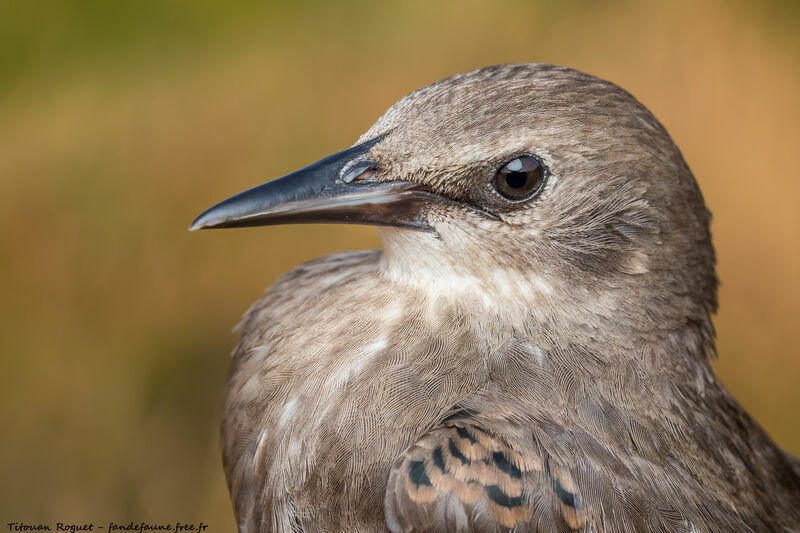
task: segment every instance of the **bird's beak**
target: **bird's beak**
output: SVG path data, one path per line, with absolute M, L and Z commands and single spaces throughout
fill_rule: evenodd
M 355 179 L 363 171 L 378 166 L 367 157 L 369 149 L 382 140 L 383 136 L 337 153 L 295 172 L 245 191 L 221 202 L 199 215 L 190 226 L 190 231 L 201 229 L 316 222 L 396 226 L 428 231 L 432 230 L 425 217 L 425 204 L 440 198 L 423 185 L 404 181 L 372 181 Z

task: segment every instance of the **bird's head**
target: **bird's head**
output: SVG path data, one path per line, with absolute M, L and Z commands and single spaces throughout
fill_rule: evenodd
M 668 330 L 686 321 L 707 322 L 716 305 L 716 281 L 709 229 L 710 217 L 690 170 L 665 129 L 635 98 L 615 85 L 567 68 L 542 64 L 521 64 L 490 67 L 447 78 L 404 97 L 387 111 L 354 146 L 303 169 L 230 198 L 201 214 L 190 229 L 306 222 L 340 222 L 378 225 L 384 245 L 383 273 L 399 282 L 422 285 L 442 296 L 475 300 L 485 310 L 526 310 L 544 320 L 558 309 L 585 309 L 583 320 L 602 328 L 602 317 L 622 319 L 632 328 Z

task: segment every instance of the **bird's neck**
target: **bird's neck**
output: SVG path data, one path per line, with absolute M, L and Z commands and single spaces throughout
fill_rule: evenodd
M 630 351 L 630 347 L 648 347 L 649 352 L 668 359 L 667 363 L 677 359 L 707 362 L 708 357 L 715 354 L 713 329 L 709 314 L 702 320 L 692 320 L 673 311 L 661 318 L 653 317 L 638 286 L 623 293 L 619 287 L 592 287 L 569 285 L 544 273 L 504 266 L 493 258 L 490 251 L 465 248 L 461 250 L 434 234 L 381 227 L 379 231 L 384 247 L 378 271 L 387 281 L 413 294 L 427 314 L 436 314 L 444 308 L 478 323 L 484 332 L 492 332 L 499 339 L 515 336 L 533 338 L 550 335 L 562 343 L 596 348 L 601 345 L 612 351 Z
M 473 308 L 487 315 L 498 315 L 513 322 L 513 316 L 521 316 L 552 292 L 552 288 L 546 277 L 538 274 L 500 266 L 490 256 L 491 252 L 474 248 L 459 249 L 451 242 L 445 243 L 440 236 L 430 233 L 414 232 L 389 228 L 379 228 L 384 250 L 380 266 L 382 275 L 392 282 L 418 291 L 432 302 L 440 301 Z

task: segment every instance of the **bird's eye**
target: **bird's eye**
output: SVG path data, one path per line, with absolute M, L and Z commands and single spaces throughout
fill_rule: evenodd
M 509 201 L 518 202 L 530 199 L 540 191 L 544 183 L 545 169 L 538 159 L 534 156 L 524 155 L 509 162 L 499 169 L 495 175 L 493 185 L 497 192 Z

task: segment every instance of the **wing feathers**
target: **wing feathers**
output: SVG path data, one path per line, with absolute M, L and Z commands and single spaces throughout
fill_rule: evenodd
M 548 511 L 539 517 L 551 525 L 540 531 L 567 531 L 581 528 L 585 523 L 580 500 L 573 481 L 566 472 L 554 472 L 538 457 L 526 457 L 511 447 L 505 439 L 477 425 L 460 420 L 432 430 L 415 443 L 395 464 L 390 475 L 385 502 L 387 522 L 392 531 L 487 531 L 528 530 L 535 511 L 541 507 Z

